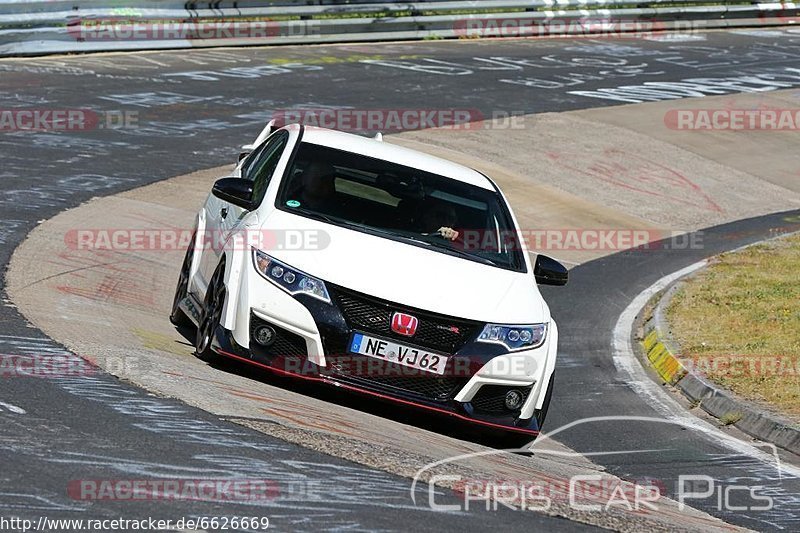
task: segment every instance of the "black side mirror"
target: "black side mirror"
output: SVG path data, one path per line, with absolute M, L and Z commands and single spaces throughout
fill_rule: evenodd
M 568 280 L 568 270 L 559 262 L 545 255 L 538 255 L 535 265 L 534 270 L 535 279 L 538 284 L 562 286 L 567 284 Z
M 248 210 L 252 210 L 252 199 L 253 191 L 252 182 L 241 178 L 221 178 L 215 182 L 212 189 L 212 194 L 217 197 L 232 204 Z

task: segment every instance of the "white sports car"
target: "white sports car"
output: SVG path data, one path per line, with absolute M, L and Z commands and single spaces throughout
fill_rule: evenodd
M 540 254 L 532 263 L 508 203 L 493 181 L 478 171 L 373 138 L 295 124 L 276 129 L 271 122 L 253 145 L 247 145 L 232 176 L 218 180 L 197 216 L 194 246 L 189 246 L 182 267 L 170 319 L 175 325 L 197 325 L 196 354 L 205 361 L 227 357 L 298 378 L 321 382 L 473 424 L 501 436 L 533 440 L 543 424 L 552 392 L 559 331 L 536 284 L 565 285 L 568 271 L 556 261 Z

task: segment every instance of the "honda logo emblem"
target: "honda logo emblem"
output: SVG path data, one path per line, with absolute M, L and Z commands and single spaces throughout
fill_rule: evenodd
M 418 325 L 418 319 L 413 316 L 399 312 L 395 312 L 392 317 L 391 330 L 400 335 L 411 336 L 415 335 Z

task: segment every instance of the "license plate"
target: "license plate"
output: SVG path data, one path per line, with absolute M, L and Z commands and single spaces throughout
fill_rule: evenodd
M 443 376 L 448 358 L 442 355 L 428 352 L 394 342 L 389 340 L 381 339 L 357 333 L 353 336 L 350 346 L 350 352 L 368 356 L 409 367 L 438 374 Z

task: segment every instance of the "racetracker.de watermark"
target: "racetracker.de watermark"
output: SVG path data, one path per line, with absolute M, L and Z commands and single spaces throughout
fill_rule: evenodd
M 622 18 L 594 17 L 545 18 L 515 17 L 486 17 L 482 18 L 466 18 L 458 20 L 452 25 L 456 36 L 464 38 L 521 37 L 556 37 L 573 38 L 577 36 L 587 36 L 592 38 L 637 39 L 650 37 L 655 33 L 667 32 L 685 34 L 700 31 L 706 25 L 701 21 L 675 21 L 668 23 L 664 21 L 638 18 L 629 20 Z
M 711 356 L 691 355 L 689 356 L 681 356 L 680 361 L 685 368 L 707 375 L 712 375 L 716 377 L 800 377 L 800 357 L 783 355 L 717 355 Z
M 145 20 L 130 20 L 119 18 L 80 19 L 68 24 L 67 31 L 70 36 L 80 42 L 141 41 L 208 40 L 246 40 L 285 39 L 300 38 L 319 35 L 321 27 L 320 20 L 295 20 L 279 21 L 265 20 L 235 21 L 231 20 L 225 21 Z
M 154 500 L 181 501 L 251 502 L 256 501 L 272 501 L 281 495 L 279 485 L 275 481 L 266 479 L 80 479 L 69 481 L 67 488 L 67 494 L 71 499 L 81 501 L 149 501 Z
M 85 109 L 74 109 L 22 108 L 4 109 L 0 108 L 0 132 L 79 132 L 98 129 L 120 129 L 137 127 L 139 122 L 139 115 L 137 111 L 115 110 L 96 111 Z
M 348 354 L 327 354 L 326 359 L 326 367 L 320 367 L 308 360 L 289 356 L 282 358 L 278 357 L 278 365 L 273 362 L 272 366 L 286 373 L 303 376 L 315 376 L 331 372 L 335 375 L 344 375 L 370 379 L 392 377 L 430 379 L 431 372 L 422 368 L 418 368 L 399 363 L 391 359 L 372 357 L 355 356 Z M 467 378 L 472 377 L 483 365 L 466 357 L 452 357 L 443 370 L 441 376 Z M 526 376 L 529 369 L 524 359 L 515 359 L 507 358 L 498 360 L 495 368 L 506 375 Z M 462 331 L 456 326 L 441 326 L 440 331 L 460 335 Z M 436 355 L 420 352 L 415 356 L 409 354 L 409 358 L 431 357 Z
M 800 127 L 800 108 L 714 109 L 677 109 L 669 110 L 664 116 L 664 123 L 666 127 L 673 130 L 694 131 L 797 131 Z
M 325 249 L 330 243 L 330 236 L 326 231 L 299 229 L 275 230 L 256 230 L 244 229 L 236 231 L 212 230 L 197 231 L 185 229 L 163 228 L 152 228 L 132 229 L 111 228 L 107 229 L 71 229 L 64 235 L 64 243 L 70 250 L 116 251 L 184 251 L 192 247 L 196 250 L 248 250 L 255 248 L 266 251 L 275 250 L 306 250 L 311 251 Z
M 463 230 L 454 244 L 468 251 L 495 251 L 499 249 L 511 250 L 520 247 L 519 238 L 523 240 L 527 249 L 534 252 L 555 251 L 619 251 L 631 249 L 658 250 L 692 250 L 703 249 L 703 232 L 692 232 L 643 229 L 577 228 L 565 229 L 523 229 L 519 232 L 510 231 L 500 232 L 485 230 Z
M 181 251 L 193 247 L 197 250 L 248 250 L 255 248 L 265 251 L 276 250 L 321 250 L 330 245 L 331 237 L 325 230 L 299 229 L 269 230 L 265 229 L 243 229 L 234 231 L 208 230 L 197 232 L 193 230 L 169 228 L 109 228 L 105 229 L 72 229 L 65 234 L 64 241 L 68 249 L 103 251 Z M 519 231 L 493 231 L 482 229 L 458 229 L 458 237 L 447 246 L 471 252 L 506 250 L 521 250 L 523 241 L 527 250 L 535 252 L 554 251 L 619 251 L 631 249 L 654 250 L 695 250 L 704 248 L 703 232 L 694 232 L 642 229 L 616 229 L 602 228 L 590 229 L 569 228 L 565 229 L 523 229 Z
M 272 117 L 277 127 L 295 123 L 349 132 L 363 132 L 378 131 L 386 133 L 427 129 L 434 129 L 458 131 L 490 129 L 524 129 L 523 113 L 500 110 L 495 110 L 487 114 L 477 109 L 396 108 L 392 109 L 338 108 L 322 108 L 318 109 L 296 109 L 278 110 L 273 113 Z
M 76 356 L 66 355 L 28 355 L 0 354 L 0 378 L 26 377 L 51 378 L 87 376 L 95 375 L 98 371 L 92 364 Z

